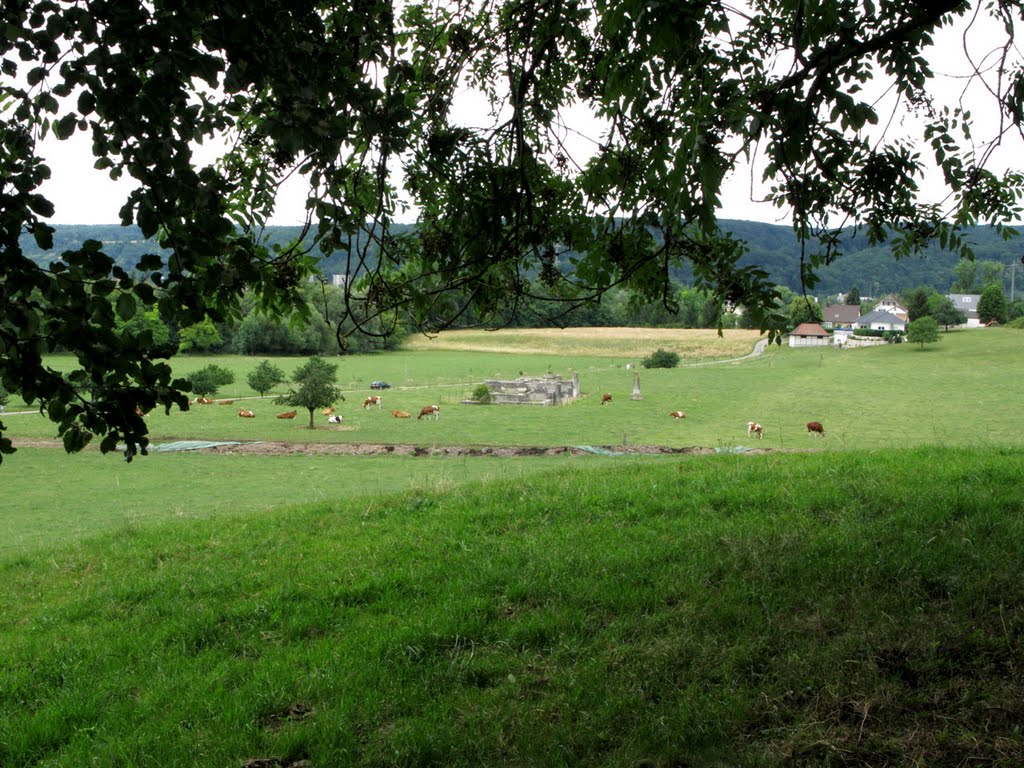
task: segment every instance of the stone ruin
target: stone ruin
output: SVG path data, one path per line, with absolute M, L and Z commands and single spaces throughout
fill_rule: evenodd
M 560 405 L 576 399 L 580 394 L 578 373 L 574 373 L 570 381 L 563 380 L 561 376 L 554 374 L 546 374 L 540 377 L 522 377 L 512 381 L 488 380 L 484 382 L 488 387 L 494 404 L 541 405 Z

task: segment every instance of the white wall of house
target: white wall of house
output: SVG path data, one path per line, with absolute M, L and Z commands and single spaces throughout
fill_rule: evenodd
M 811 336 L 797 336 L 790 333 L 789 340 L 789 345 L 791 348 L 804 347 L 815 347 L 828 346 L 830 341 L 828 336 L 823 337 Z

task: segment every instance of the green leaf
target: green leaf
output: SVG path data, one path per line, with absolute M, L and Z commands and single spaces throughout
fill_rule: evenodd
M 120 294 L 117 299 L 116 306 L 116 310 L 119 318 L 125 321 L 131 320 L 135 316 L 137 307 L 134 296 L 130 293 L 125 292 Z

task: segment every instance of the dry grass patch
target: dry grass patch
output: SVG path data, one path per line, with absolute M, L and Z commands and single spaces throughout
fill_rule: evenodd
M 686 359 L 738 357 L 750 353 L 761 334 L 755 330 L 728 329 L 720 337 L 715 329 L 617 328 L 592 327 L 591 328 L 509 329 L 494 331 L 472 330 L 444 331 L 433 337 L 415 336 L 406 341 L 402 347 L 407 350 L 495 352 L 640 358 L 645 357 L 660 348 L 676 352 Z

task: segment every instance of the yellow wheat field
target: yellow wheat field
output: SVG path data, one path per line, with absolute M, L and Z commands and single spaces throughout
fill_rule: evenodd
M 743 356 L 751 352 L 761 334 L 755 330 L 728 329 L 720 337 L 715 329 L 674 329 L 585 327 L 581 328 L 509 329 L 495 331 L 473 330 L 444 331 L 432 337 L 412 336 L 402 345 L 405 350 L 426 350 L 468 351 L 634 358 L 643 358 L 660 348 L 676 352 L 686 359 L 726 358 Z

